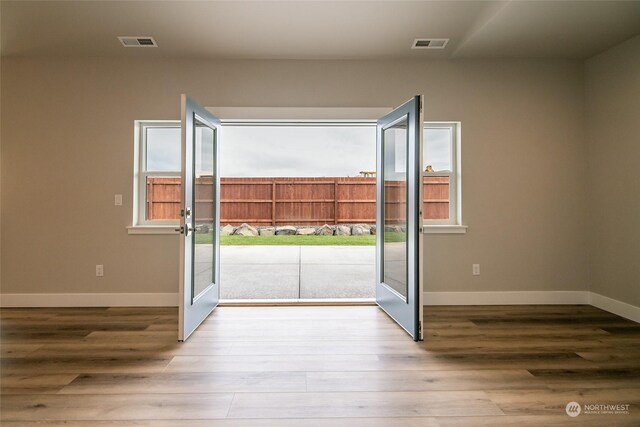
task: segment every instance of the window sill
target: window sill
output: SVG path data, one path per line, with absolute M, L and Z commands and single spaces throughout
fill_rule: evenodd
M 436 225 L 431 224 L 427 225 L 424 225 L 423 230 L 423 234 L 466 234 L 468 226 L 464 225 Z
M 176 224 L 177 225 L 142 225 L 126 226 L 128 234 L 135 235 L 163 235 L 167 234 L 172 235 L 178 234 L 178 232 L 174 229 L 180 225 Z

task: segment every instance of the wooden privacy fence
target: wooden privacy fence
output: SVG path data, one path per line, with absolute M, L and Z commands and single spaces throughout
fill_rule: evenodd
M 348 177 L 330 177 L 328 178 L 221 178 L 221 224 L 237 225 L 247 223 L 254 226 L 305 225 L 375 223 L 376 211 L 376 178 Z M 180 201 L 180 178 L 168 178 L 150 177 L 147 181 L 147 219 L 153 220 L 179 219 Z M 424 177 L 424 207 L 423 211 L 425 219 L 447 219 L 449 214 L 449 185 L 447 177 Z M 212 177 L 199 178 L 196 184 L 196 211 L 201 205 L 200 216 L 210 216 L 211 193 Z

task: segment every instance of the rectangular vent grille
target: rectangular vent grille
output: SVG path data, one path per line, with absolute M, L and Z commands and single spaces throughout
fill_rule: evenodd
M 118 38 L 121 43 L 124 47 L 158 47 L 157 43 L 153 37 L 143 36 L 119 36 Z
M 415 39 L 411 49 L 444 49 L 448 43 L 449 39 Z

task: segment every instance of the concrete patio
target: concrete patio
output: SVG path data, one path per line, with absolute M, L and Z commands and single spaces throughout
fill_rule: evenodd
M 274 299 L 375 298 L 375 247 L 371 246 L 221 246 L 221 299 Z

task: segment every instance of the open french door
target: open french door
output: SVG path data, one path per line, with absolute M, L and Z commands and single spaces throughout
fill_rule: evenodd
M 181 98 L 182 190 L 180 233 L 180 263 L 179 290 L 180 294 L 179 315 L 179 341 L 185 341 L 218 304 L 220 287 L 219 278 L 219 190 L 220 186 L 219 163 L 220 121 L 189 97 L 183 94 Z
M 376 250 L 376 303 L 417 341 L 422 340 L 422 321 L 423 317 L 422 294 L 422 180 L 422 139 L 423 125 L 422 96 L 415 97 L 377 121 L 377 210 L 376 221 L 377 227 Z

